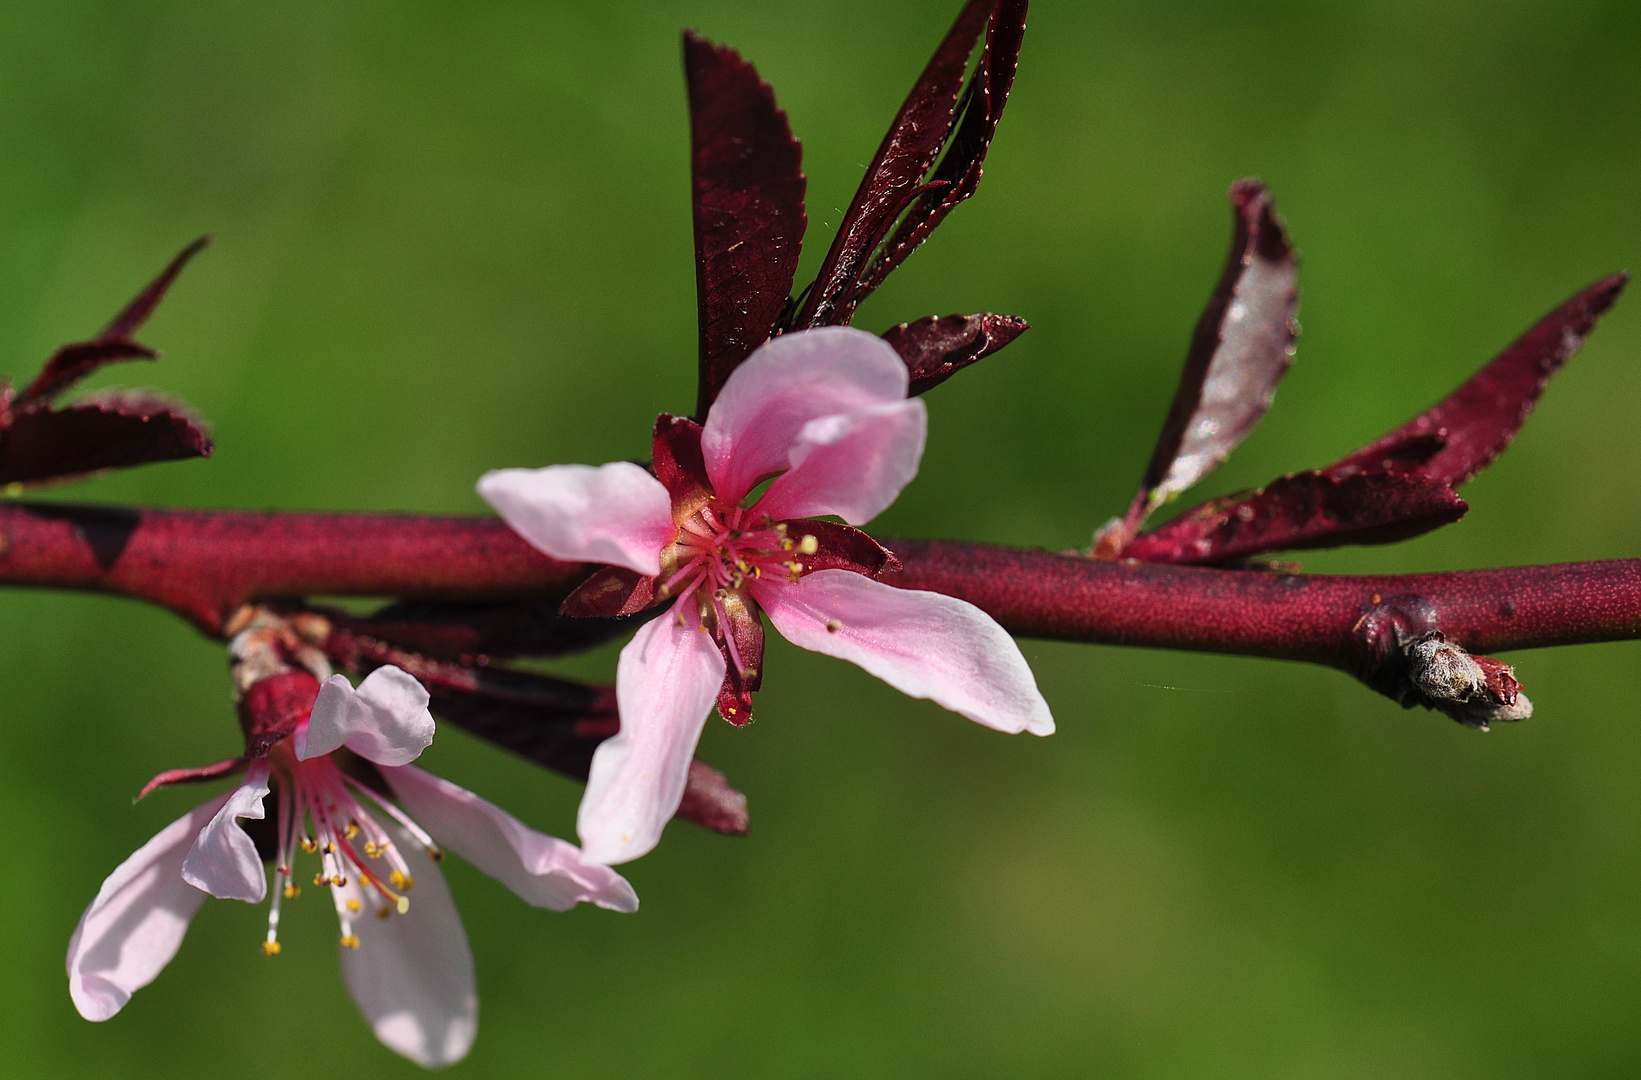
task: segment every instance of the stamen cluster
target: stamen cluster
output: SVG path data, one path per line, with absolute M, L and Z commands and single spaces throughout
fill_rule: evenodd
M 282 900 L 300 896 L 294 870 L 297 849 L 320 856 L 320 869 L 313 879 L 314 886 L 331 888 L 341 927 L 341 945 L 357 950 L 361 942 L 354 930 L 354 920 L 361 916 L 365 902 L 343 891 L 353 877 L 366 900 L 377 898 L 374 915 L 381 920 L 410 911 L 408 894 L 416 885 L 411 866 L 369 807 L 389 815 L 434 862 L 442 859 L 443 852 L 427 833 L 397 806 L 342 770 L 330 755 L 300 761 L 283 744 L 269 758 L 279 788 L 277 864 L 264 953 L 272 957 L 281 951 L 277 936 Z

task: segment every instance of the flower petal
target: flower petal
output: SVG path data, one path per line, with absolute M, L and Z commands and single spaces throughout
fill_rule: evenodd
M 892 347 L 874 335 L 848 327 L 826 327 L 781 335 L 758 349 L 732 373 L 708 413 L 702 436 L 703 459 L 719 500 L 728 503 L 739 502 L 761 479 L 791 467 L 790 453 L 805 424 L 814 419 L 905 400 L 909 379 L 906 366 Z
M 800 431 L 791 452 L 792 469 L 777 478 L 755 508 L 777 520 L 836 514 L 852 525 L 861 525 L 888 508 L 916 474 L 924 448 L 927 429 L 926 405 L 918 398 L 810 420 Z
M 340 919 L 357 936 L 358 948 L 339 947 L 340 964 L 346 988 L 378 1038 L 392 1050 L 427 1068 L 439 1068 L 460 1061 L 470 1049 L 476 1032 L 478 1006 L 473 961 L 460 919 L 438 865 L 430 860 L 412 865 L 416 882 L 406 913 L 377 914 L 382 897 L 362 888 L 356 874 L 332 890 Z M 423 849 L 407 831 L 392 821 L 381 821 L 394 843 L 408 856 Z M 348 902 L 353 900 L 359 907 L 350 912 Z
M 498 807 L 455 784 L 413 766 L 379 770 L 406 811 L 439 842 L 534 906 L 562 912 L 585 900 L 615 911 L 636 912 L 639 902 L 630 884 L 612 869 L 583 861 L 580 850 L 573 844 L 535 831 Z
M 608 865 L 635 859 L 652 849 L 681 801 L 695 747 L 727 668 L 720 649 L 700 626 L 691 604 L 687 613 L 681 604 L 643 626 L 621 653 L 617 674 L 617 699 L 621 722 L 620 732 L 599 745 L 593 756 L 587 786 L 577 817 L 585 860 Z
M 152 981 L 177 952 L 191 920 L 204 900 L 206 894 L 181 879 L 182 864 L 199 833 L 231 797 L 226 793 L 199 806 L 158 833 L 113 871 L 83 914 L 68 946 L 67 963 L 71 997 L 78 1012 L 87 1020 L 103 1021 L 118 1013 L 134 992 Z
M 623 566 L 650 576 L 660 573 L 660 553 L 677 537 L 668 494 L 661 482 L 635 463 L 617 462 L 602 466 L 560 465 L 533 470 L 513 468 L 489 472 L 479 479 L 477 490 L 516 532 L 538 549 L 557 559 Z
M 766 580 L 753 585 L 754 594 L 777 630 L 795 645 L 850 661 L 911 697 L 926 698 L 989 727 L 1012 733 L 1052 734 L 1053 718 L 1016 643 L 991 617 L 969 603 L 937 593 L 899 589 L 844 570 L 821 570 L 807 575 L 794 585 Z
M 262 819 L 265 815 L 263 799 L 269 792 L 270 767 L 266 760 L 252 763 L 239 787 L 231 792 L 219 810 L 200 830 L 181 867 L 181 878 L 194 887 L 218 898 L 258 903 L 265 898 L 267 885 L 265 867 L 252 839 L 237 822 L 240 818 Z
M 295 751 L 300 761 L 325 755 L 343 746 L 379 765 L 400 766 L 416 759 L 434 738 L 435 724 L 428 707 L 430 696 L 418 679 L 391 665 L 375 669 L 355 689 L 344 676 L 333 675 L 322 685 L 309 721 L 295 732 Z

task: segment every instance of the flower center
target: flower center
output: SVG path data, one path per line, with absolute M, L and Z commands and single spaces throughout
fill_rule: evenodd
M 798 557 L 814 555 L 820 547 L 815 535 L 790 536 L 788 525 L 739 506 L 723 507 L 711 502 L 682 523 L 675 543 L 663 557 L 663 576 L 655 594 L 661 599 L 679 598 L 675 609 L 683 619 L 684 603 L 693 597 L 697 602 L 703 628 L 715 624 L 726 629 L 722 636 L 736 669 L 744 671 L 733 633 L 726 631 L 732 620 L 750 617 L 745 587 L 749 581 L 769 580 L 796 583 L 807 570 Z
M 664 557 L 663 580 L 656 592 L 661 598 L 685 597 L 698 590 L 709 595 L 722 591 L 741 591 L 748 580 L 774 579 L 796 582 L 806 569 L 793 555 L 813 555 L 819 547 L 815 536 L 790 537 L 788 526 L 738 506 L 725 509 L 709 503 L 684 522 L 673 546 Z
M 282 899 L 293 899 L 302 893 L 293 871 L 298 850 L 319 856 L 320 866 L 312 884 L 331 889 L 341 927 L 341 945 L 350 948 L 360 948 L 354 922 L 370 913 L 380 920 L 409 912 L 408 892 L 416 885 L 410 864 L 376 815 L 385 813 L 435 862 L 443 855 L 430 836 L 397 807 L 342 771 L 329 755 L 299 762 L 284 742 L 270 756 L 278 786 L 278 844 L 274 886 L 264 951 L 269 957 L 281 951 L 277 936 Z

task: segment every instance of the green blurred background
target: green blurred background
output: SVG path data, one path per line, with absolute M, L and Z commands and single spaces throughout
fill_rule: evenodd
M 1288 663 L 1025 642 L 1061 730 L 1048 740 L 1001 736 L 894 693 L 851 667 L 776 644 L 752 729 L 710 724 L 701 750 L 750 795 L 754 835 L 735 841 L 676 824 L 657 853 L 628 868 L 645 904 L 637 916 L 533 911 L 463 864 L 450 869 L 479 967 L 483 1023 L 461 1076 L 704 1077 L 1629 1077 L 1641 1072 L 1641 671 L 1634 643 L 1511 656 L 1539 709 L 1531 722 L 1483 735 L 1376 697 L 1340 673 Z M 0 368 L 25 379 L 56 344 L 91 333 L 186 240 L 216 235 L 146 333 L 167 357 L 96 382 L 165 387 L 213 421 L 216 458 L 100 479 L 51 497 L 195 506 L 481 511 L 472 483 L 487 468 L 642 456 L 652 415 L 693 402 L 695 327 L 679 29 L 690 25 L 741 48 L 773 83 L 806 149 L 812 272 L 891 114 L 955 12 L 958 0 L 669 0 L 663 3 L 9 3 L 0 8 Z M 1026 315 L 1036 328 L 1006 352 L 931 394 L 932 433 L 921 477 L 874 527 L 886 533 L 1072 547 L 1127 503 L 1228 240 L 1227 183 L 1249 173 L 1269 181 L 1304 257 L 1300 356 L 1267 422 L 1199 494 L 1227 491 L 1331 460 L 1428 405 L 1576 287 L 1641 260 L 1641 7 L 1613 2 L 1039 3 L 984 186 L 859 315 L 870 330 L 929 313 L 988 309 Z M 277 962 L 261 957 L 262 908 L 208 903 L 171 968 L 107 1025 L 81 1022 L 67 997 L 61 955 L 79 913 L 110 869 L 200 793 L 130 797 L 155 772 L 237 752 L 222 652 L 164 613 L 109 598 L 0 592 L 0 804 L 8 836 L 0 914 L 0 1056 L 8 1076 L 413 1075 L 360 1022 L 335 975 L 333 915 L 322 901 L 293 904 Z M 1464 492 L 1475 507 L 1463 523 L 1404 546 L 1312 555 L 1312 570 L 1404 571 L 1641 555 L 1641 299 L 1628 298 L 1557 381 L 1510 454 Z M 579 788 L 446 727 L 425 762 L 547 831 L 571 836 Z M 610 649 L 552 668 L 608 679 Z

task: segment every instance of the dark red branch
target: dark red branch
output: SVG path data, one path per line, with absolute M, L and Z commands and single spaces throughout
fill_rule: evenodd
M 1316 576 L 1091 560 L 1032 550 L 921 540 L 886 540 L 903 565 L 882 579 L 900 587 L 932 590 L 970 600 L 1021 636 L 1279 657 L 1357 669 L 1360 621 L 1375 609 L 1395 601 L 1407 610 L 1422 604 L 1420 619 L 1471 651 L 1483 652 L 1641 637 L 1641 559 L 1405 576 Z M 327 595 L 495 599 L 566 594 L 590 568 L 553 560 L 534 551 L 496 518 L 141 510 L 16 503 L 0 506 L 0 585 L 41 586 L 114 593 L 161 605 L 215 636 L 243 602 Z
M 242 604 L 257 600 L 333 595 L 354 595 L 432 599 L 513 599 L 532 594 L 563 594 L 586 575 L 583 565 L 558 562 L 530 548 L 499 519 L 384 515 L 178 511 L 15 503 L 0 506 L 0 583 L 107 592 L 148 601 L 173 611 L 209 634 L 219 635 L 228 617 Z

